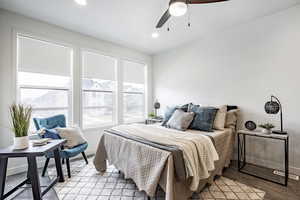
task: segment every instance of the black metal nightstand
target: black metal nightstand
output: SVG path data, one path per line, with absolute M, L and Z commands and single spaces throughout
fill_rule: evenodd
M 251 131 L 242 130 L 238 131 L 238 168 L 239 172 L 240 172 L 260 178 L 282 185 L 287 186 L 288 182 L 289 168 L 289 137 L 288 135 L 268 134 L 260 133 L 262 132 L 252 131 Z M 278 181 L 272 180 L 272 179 L 260 176 L 247 171 L 247 172 L 243 170 L 247 163 L 246 160 L 246 138 L 247 136 L 264 138 L 265 139 L 280 140 L 284 142 L 284 156 L 285 154 L 284 163 L 284 174 L 285 174 L 283 183 Z

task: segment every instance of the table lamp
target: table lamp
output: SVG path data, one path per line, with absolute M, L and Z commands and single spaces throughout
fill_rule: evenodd
M 158 112 L 157 112 L 159 108 L 160 110 L 160 103 L 156 100 L 154 104 L 155 113 L 155 117 L 157 117 Z
M 282 110 L 282 106 L 278 98 L 273 95 L 271 95 L 271 100 L 265 103 L 265 112 L 268 114 L 277 114 L 280 110 L 280 115 L 281 129 L 279 130 L 277 130 L 271 131 L 275 134 L 281 134 L 283 135 L 288 133 L 284 131 L 283 130 L 283 123 Z

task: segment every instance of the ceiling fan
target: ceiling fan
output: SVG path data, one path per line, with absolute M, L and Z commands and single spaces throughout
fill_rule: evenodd
M 184 15 L 187 11 L 188 7 L 188 4 L 202 4 L 215 3 L 220 2 L 227 1 L 229 0 L 170 0 L 168 9 L 163 15 L 156 26 L 156 28 L 161 28 L 167 21 L 171 16 L 180 16 Z

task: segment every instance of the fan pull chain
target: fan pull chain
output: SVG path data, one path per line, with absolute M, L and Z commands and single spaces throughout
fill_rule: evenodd
M 187 7 L 188 5 L 188 27 L 191 27 L 190 17 L 191 15 L 191 11 L 188 3 Z

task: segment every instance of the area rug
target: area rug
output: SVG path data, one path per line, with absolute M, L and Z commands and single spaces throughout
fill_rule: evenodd
M 81 160 L 71 162 L 72 177 L 68 179 L 65 167 L 64 165 L 65 183 L 59 183 L 54 187 L 59 199 L 66 200 L 116 200 L 147 200 L 147 195 L 143 192 L 139 191 L 132 180 L 125 180 L 123 176 L 112 166 L 109 166 L 108 171 L 102 176 L 98 174 L 93 165 L 92 159 L 89 159 L 89 164 L 87 165 Z M 216 179 L 212 185 L 206 188 L 199 194 L 194 194 L 191 199 L 206 200 L 232 199 L 259 200 L 264 199 L 265 193 L 264 191 L 260 190 L 232 180 L 225 177 L 221 177 Z M 165 199 L 163 190 L 158 190 L 155 199 L 160 200 Z M 54 177 L 56 173 L 55 168 L 51 167 L 48 171 L 49 177 Z

